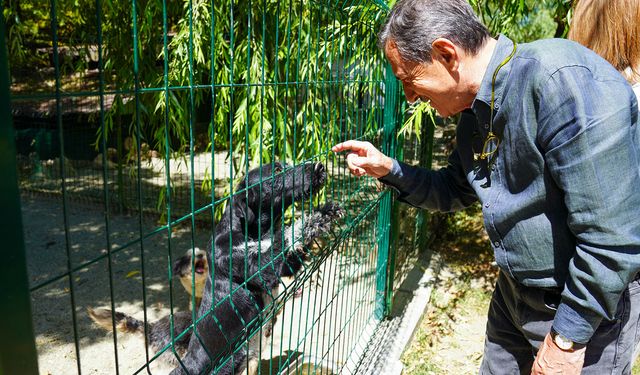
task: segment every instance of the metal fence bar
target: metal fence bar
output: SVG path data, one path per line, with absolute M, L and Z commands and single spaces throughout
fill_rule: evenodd
M 106 134 L 104 95 L 104 90 L 105 86 L 104 81 L 103 43 L 102 24 L 102 4 L 101 0 L 96 0 L 96 18 L 98 45 L 98 66 L 99 74 L 100 114 L 99 122 L 102 133 Z M 113 265 L 111 239 L 110 218 L 110 198 L 108 186 L 107 152 L 103 152 L 102 159 L 103 168 L 102 169 L 103 182 L 105 233 L 105 241 L 107 252 L 107 271 L 110 276 L 113 271 Z M 116 299 L 114 295 L 114 287 L 112 278 L 109 278 L 109 296 L 111 309 L 115 310 Z M 114 352 L 114 360 L 117 368 L 118 359 L 117 342 L 117 335 L 114 334 L 113 344 Z M 107 150 L 106 141 L 106 137 L 102 137 L 102 144 L 103 150 Z M 116 323 L 112 316 L 111 326 L 114 332 L 116 332 Z
M 165 112 L 163 117 L 165 150 L 164 160 L 165 182 L 165 206 L 167 221 L 167 247 L 166 251 L 167 257 L 167 273 L 169 278 L 173 278 L 171 266 L 173 262 L 172 255 L 172 242 L 171 240 L 173 231 L 172 210 L 172 205 L 173 195 L 171 183 L 171 175 L 170 162 L 171 164 L 170 151 L 170 115 L 168 110 L 170 101 L 170 88 L 168 75 L 169 71 L 168 29 L 167 0 L 162 0 L 163 34 L 163 83 Z M 174 283 L 169 281 L 169 304 L 170 316 L 169 321 L 171 342 L 175 342 L 174 299 L 173 301 L 174 289 Z M 179 359 L 179 357 L 174 346 L 170 348 L 172 354 Z M 145 338 L 147 335 L 147 321 L 145 316 Z M 145 341 L 145 350 L 148 354 L 148 345 Z M 213 160 L 213 150 L 212 152 L 212 162 Z M 213 198 L 213 188 L 211 193 Z
M 68 200 L 66 181 L 65 154 L 64 131 L 63 129 L 61 88 L 61 71 L 60 64 L 58 32 L 57 9 L 55 0 L 50 0 L 50 19 L 52 39 L 53 55 L 53 61 L 55 76 L 55 106 L 57 134 L 59 140 L 60 162 L 60 184 L 62 196 L 62 211 L 64 223 L 65 243 L 66 267 L 69 274 L 68 280 L 70 301 L 77 369 L 79 374 L 81 373 L 81 362 L 79 337 L 77 326 L 76 302 L 75 291 L 76 291 L 74 279 L 71 270 L 73 267 L 71 256 L 71 243 L 69 227 Z
M 391 293 L 390 282 L 393 278 L 393 272 L 390 272 L 393 268 L 390 262 L 390 256 L 392 249 L 390 245 L 392 233 L 391 229 L 392 195 L 391 191 L 385 191 L 380 204 L 380 213 L 378 219 L 378 257 L 376 291 L 376 308 L 375 315 L 379 320 L 386 316 L 390 310 L 391 300 Z M 398 108 L 398 82 L 394 75 L 390 65 L 387 64 L 385 75 L 385 97 L 383 139 L 381 146 L 381 151 L 387 155 L 395 155 L 396 149 L 396 142 L 395 137 Z
M 0 166 L 3 176 L 0 180 L 0 205 L 3 211 L 0 217 L 0 236 L 3 242 L 3 259 L 0 263 L 0 308 L 3 316 L 0 320 L 0 331 L 2 335 L 0 342 L 0 375 L 24 374 L 29 375 L 38 374 L 38 365 L 31 315 L 31 310 L 22 221 L 20 198 L 17 181 L 15 136 L 10 108 L 10 85 L 4 15 L 0 13 Z

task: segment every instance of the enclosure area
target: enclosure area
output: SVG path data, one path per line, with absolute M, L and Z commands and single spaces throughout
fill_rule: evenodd
M 6 1 L 2 4 L 9 56 L 2 56 L 4 122 L 14 127 L 2 137 L 3 144 L 16 144 L 7 151 L 18 190 L 9 194 L 23 220 L 15 222 L 12 250 L 17 253 L 15 293 L 24 289 L 29 301 L 14 308 L 24 324 L 10 330 L 34 351 L 20 350 L 13 366 L 22 373 L 61 374 L 214 373 L 359 374 L 381 322 L 390 310 L 394 287 L 400 285 L 427 238 L 426 218 L 393 205 L 393 196 L 373 179 L 354 178 L 346 170 L 342 156 L 330 152 L 331 146 L 347 139 L 369 140 L 390 154 L 428 163 L 433 128 L 425 128 L 421 143 L 413 132 L 395 137 L 405 113 L 399 86 L 376 45 L 376 33 L 389 8 L 381 1 L 164 1 L 52 0 L 48 1 Z
M 330 152 L 334 144 L 348 139 L 369 140 L 388 155 L 426 168 L 443 166 L 455 145 L 456 117 L 444 121 L 436 117 L 427 103 L 407 106 L 400 86 L 376 43 L 376 35 L 394 0 L 127 0 L 0 0 L 0 171 L 1 236 L 4 256 L 0 264 L 0 293 L 4 298 L 0 323 L 0 374 L 399 374 L 401 369 L 410 374 L 475 374 L 482 358 L 484 321 L 496 272 L 479 207 L 450 215 L 431 215 L 400 203 L 374 179 L 352 177 L 344 165 L 344 156 Z M 494 36 L 502 33 L 519 42 L 566 35 L 571 5 L 570 0 L 469 0 L 476 13 Z M 421 325 L 413 337 L 396 338 L 399 327 Z

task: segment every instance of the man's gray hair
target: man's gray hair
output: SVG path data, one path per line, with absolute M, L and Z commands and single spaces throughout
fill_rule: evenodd
M 399 0 L 394 6 L 386 22 L 383 26 L 378 36 L 379 47 L 384 49 L 388 40 L 393 40 L 396 44 L 401 57 L 407 61 L 420 62 L 431 62 L 432 42 L 438 38 L 446 38 L 473 55 L 477 54 L 487 39 L 491 37 L 487 28 L 480 21 L 469 4 L 466 0 Z

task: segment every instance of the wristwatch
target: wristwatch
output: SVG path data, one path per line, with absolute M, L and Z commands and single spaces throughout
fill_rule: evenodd
M 587 345 L 583 344 L 576 343 L 560 334 L 552 328 L 550 334 L 552 339 L 555 344 L 559 348 L 564 351 L 572 351 L 582 349 Z

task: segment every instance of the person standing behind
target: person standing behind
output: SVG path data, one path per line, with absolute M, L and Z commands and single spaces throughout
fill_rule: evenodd
M 640 0 L 582 0 L 574 2 L 574 10 L 567 39 L 575 41 L 589 48 L 600 55 L 616 68 L 627 80 L 632 86 L 636 95 L 640 101 Z

